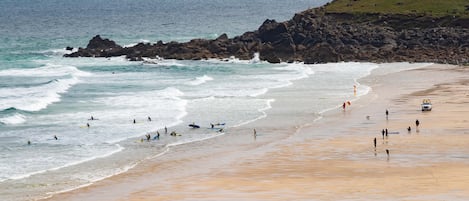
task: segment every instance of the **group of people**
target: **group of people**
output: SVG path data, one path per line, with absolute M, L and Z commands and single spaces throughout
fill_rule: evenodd
M 385 140 L 385 137 L 388 138 L 388 133 L 389 133 L 387 128 L 383 129 L 382 129 L 381 133 L 382 135 L 382 139 Z M 377 144 L 377 140 L 376 136 L 373 140 L 373 144 L 375 149 L 375 155 L 376 153 Z M 416 118 L 415 124 L 417 132 L 418 132 L 419 124 L 420 126 L 420 121 L 417 119 Z M 389 114 L 389 112 L 387 108 L 385 112 L 386 118 L 386 120 L 388 120 Z M 390 152 L 389 149 L 387 149 L 385 150 L 388 157 L 389 160 L 389 156 Z M 410 125 L 407 129 L 410 134 L 411 131 L 411 127 Z M 368 116 L 367 119 L 369 119 Z

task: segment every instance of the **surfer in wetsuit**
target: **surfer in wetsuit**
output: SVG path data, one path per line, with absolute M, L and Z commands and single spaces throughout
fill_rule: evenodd
M 58 140 L 58 138 L 55 134 L 54 136 L 54 139 L 57 140 Z

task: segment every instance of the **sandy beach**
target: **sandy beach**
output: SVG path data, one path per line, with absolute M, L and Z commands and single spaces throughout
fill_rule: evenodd
M 343 111 L 340 107 L 322 114 L 322 118 L 308 112 L 308 99 L 288 99 L 309 92 L 306 79 L 296 82 L 297 91 L 289 91 L 289 87 L 272 91 L 267 95 L 277 98 L 266 118 L 229 131 L 225 135 L 205 141 L 196 142 L 186 146 L 175 147 L 163 156 L 148 160 L 127 172 L 79 189 L 55 195 L 47 200 L 243 200 L 454 200 L 467 200 L 469 196 L 469 109 L 469 71 L 468 67 L 434 64 L 423 68 L 387 74 L 376 70 L 358 82 L 372 88 L 371 92 L 354 102 Z M 432 99 L 433 111 L 422 112 L 419 107 L 424 98 Z M 390 135 L 383 137 L 380 130 L 388 128 Z M 378 140 L 376 150 L 373 144 L 374 137 Z M 257 138 L 252 135 L 254 127 L 258 134 Z M 414 125 L 418 118 L 420 126 Z M 389 116 L 384 115 L 387 108 Z M 410 125 L 411 132 L 406 131 Z

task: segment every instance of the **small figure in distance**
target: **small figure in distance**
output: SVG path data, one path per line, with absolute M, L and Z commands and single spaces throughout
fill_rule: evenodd
M 411 132 L 411 128 L 410 125 L 407 129 L 409 133 Z
M 27 142 L 28 145 L 31 145 L 31 143 L 29 139 Z
M 418 119 L 415 121 L 416 127 L 420 127 L 419 126 L 420 123 Z
M 376 151 L 377 144 L 377 140 L 378 139 L 374 138 L 374 147 Z
M 90 124 L 88 122 L 87 125 L 88 129 L 90 126 Z
M 148 121 L 152 121 L 151 117 L 149 115 L 148 117 Z
M 167 127 L 165 126 L 164 130 L 165 128 L 165 134 L 167 134 Z
M 134 118 L 133 120 L 133 124 L 136 124 L 136 120 Z
M 151 137 L 150 133 L 149 135 L 148 133 L 146 136 L 147 141 L 150 141 Z
M 386 117 L 388 117 L 389 113 L 389 112 L 386 108 L 385 115 L 386 113 Z
M 54 136 L 54 139 L 57 140 L 58 140 L 58 138 L 55 134 Z

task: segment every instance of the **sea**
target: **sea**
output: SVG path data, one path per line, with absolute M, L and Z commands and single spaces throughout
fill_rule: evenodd
M 311 99 L 312 110 L 319 116 L 325 111 L 341 107 L 343 100 L 354 100 L 369 92 L 370 88 L 357 82 L 359 78 L 369 75 L 372 70 L 385 67 L 370 63 L 344 63 L 309 65 L 298 63 L 271 64 L 259 60 L 259 54 L 253 54 L 252 60 L 240 60 L 235 57 L 197 61 L 169 60 L 161 59 L 132 62 L 123 57 L 103 58 L 64 58 L 65 47 L 85 47 L 90 39 L 96 35 L 111 39 L 122 45 L 129 46 L 142 42 L 171 41 L 184 42 L 194 38 L 214 39 L 224 33 L 231 37 L 255 30 L 267 19 L 282 21 L 290 19 L 295 13 L 325 4 L 329 0 L 240 0 L 236 1 L 220 0 L 111 0 L 1 0 L 0 5 L 0 200 L 36 200 L 89 185 L 97 181 L 125 172 L 146 160 L 166 154 L 171 148 L 226 135 L 228 130 L 245 125 L 266 117 L 275 99 L 268 97 L 270 90 L 292 86 L 297 80 L 312 79 L 310 87 L 319 98 Z M 202 129 L 192 129 L 189 124 L 199 125 Z M 350 93 L 354 86 L 359 86 L 356 94 Z M 149 142 L 145 135 L 150 135 Z

